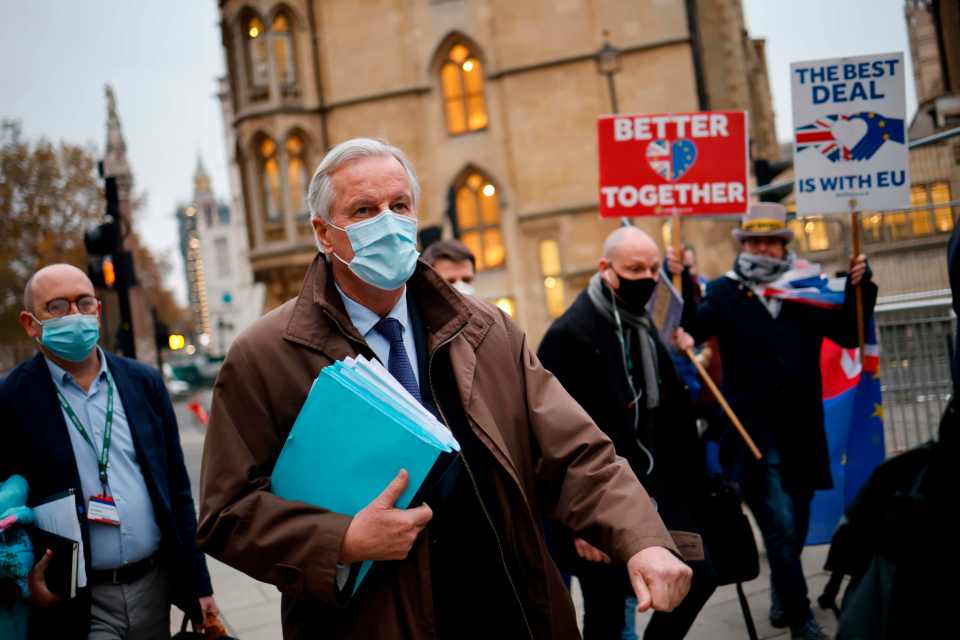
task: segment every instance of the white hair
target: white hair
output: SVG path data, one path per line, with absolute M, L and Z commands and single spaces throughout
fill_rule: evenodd
M 354 160 L 367 157 L 392 156 L 401 164 L 408 178 L 412 195 L 412 207 L 416 208 L 420 193 L 420 187 L 410 160 L 402 150 L 383 141 L 369 138 L 354 138 L 341 143 L 329 150 L 313 174 L 308 190 L 307 199 L 312 219 L 322 218 L 326 222 L 330 222 L 330 208 L 335 198 L 335 194 L 329 176 L 342 166 Z

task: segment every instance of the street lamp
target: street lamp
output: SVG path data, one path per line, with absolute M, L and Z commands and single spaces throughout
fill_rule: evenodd
M 613 114 L 617 114 L 619 111 L 614 75 L 620 72 L 622 68 L 622 51 L 609 43 L 609 31 L 604 30 L 603 35 L 604 39 L 603 46 L 597 51 L 595 59 L 598 73 L 607 76 L 611 107 Z M 623 217 L 621 220 L 621 226 L 631 226 L 632 223 L 629 218 Z
M 610 44 L 608 40 L 609 32 L 605 30 L 603 33 L 604 39 L 603 46 L 597 51 L 595 60 L 597 67 L 598 73 L 607 76 L 612 112 L 617 114 L 619 110 L 614 76 L 622 70 L 622 51 Z

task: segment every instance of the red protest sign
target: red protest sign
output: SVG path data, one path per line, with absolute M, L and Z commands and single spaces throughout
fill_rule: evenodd
M 748 206 L 747 123 L 746 112 L 738 111 L 604 116 L 598 119 L 600 214 L 604 217 L 663 215 L 695 215 L 744 214 Z

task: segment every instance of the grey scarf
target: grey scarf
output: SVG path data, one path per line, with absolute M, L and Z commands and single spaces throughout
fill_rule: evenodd
M 626 370 L 626 351 L 630 348 L 632 332 L 637 331 L 640 345 L 640 358 L 643 372 L 645 403 L 648 410 L 659 406 L 660 398 L 658 380 L 656 345 L 650 333 L 655 329 L 648 314 L 638 315 L 631 313 L 620 307 L 615 307 L 611 299 L 604 295 L 604 284 L 599 273 L 595 273 L 588 283 L 587 292 L 594 308 L 621 332 L 620 336 L 624 347 L 624 365 Z M 629 385 L 633 390 L 633 381 L 631 373 L 627 371 Z
M 775 281 L 792 268 L 796 257 L 795 253 L 791 252 L 787 253 L 784 259 L 780 260 L 765 256 L 739 252 L 735 258 L 733 270 L 743 281 L 752 284 L 766 284 Z

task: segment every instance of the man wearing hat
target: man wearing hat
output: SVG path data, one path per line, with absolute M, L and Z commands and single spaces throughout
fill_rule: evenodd
M 822 404 L 822 390 L 819 361 L 821 341 L 825 337 L 849 349 L 860 346 L 854 287 L 861 285 L 865 319 L 870 317 L 878 293 L 863 254 L 851 260 L 842 308 L 825 308 L 770 296 L 768 287 L 795 266 L 798 257 L 787 248 L 794 235 L 786 225 L 786 209 L 778 203 L 752 204 L 739 229 L 732 231 L 741 246 L 730 272 L 708 284 L 705 296 L 696 304 L 692 298 L 694 283 L 686 274 L 682 282 L 685 301 L 682 326 L 698 343 L 717 336 L 722 360 L 724 395 L 764 456 L 756 462 L 734 430 L 725 429 L 720 442 L 721 461 L 726 472 L 740 484 L 742 495 L 761 529 L 771 568 L 771 623 L 778 627 L 790 626 L 793 638 L 818 640 L 826 637 L 812 616 L 800 557 L 807 533 L 812 492 L 832 487 Z M 668 252 L 669 267 L 674 274 L 684 270 L 675 253 Z

